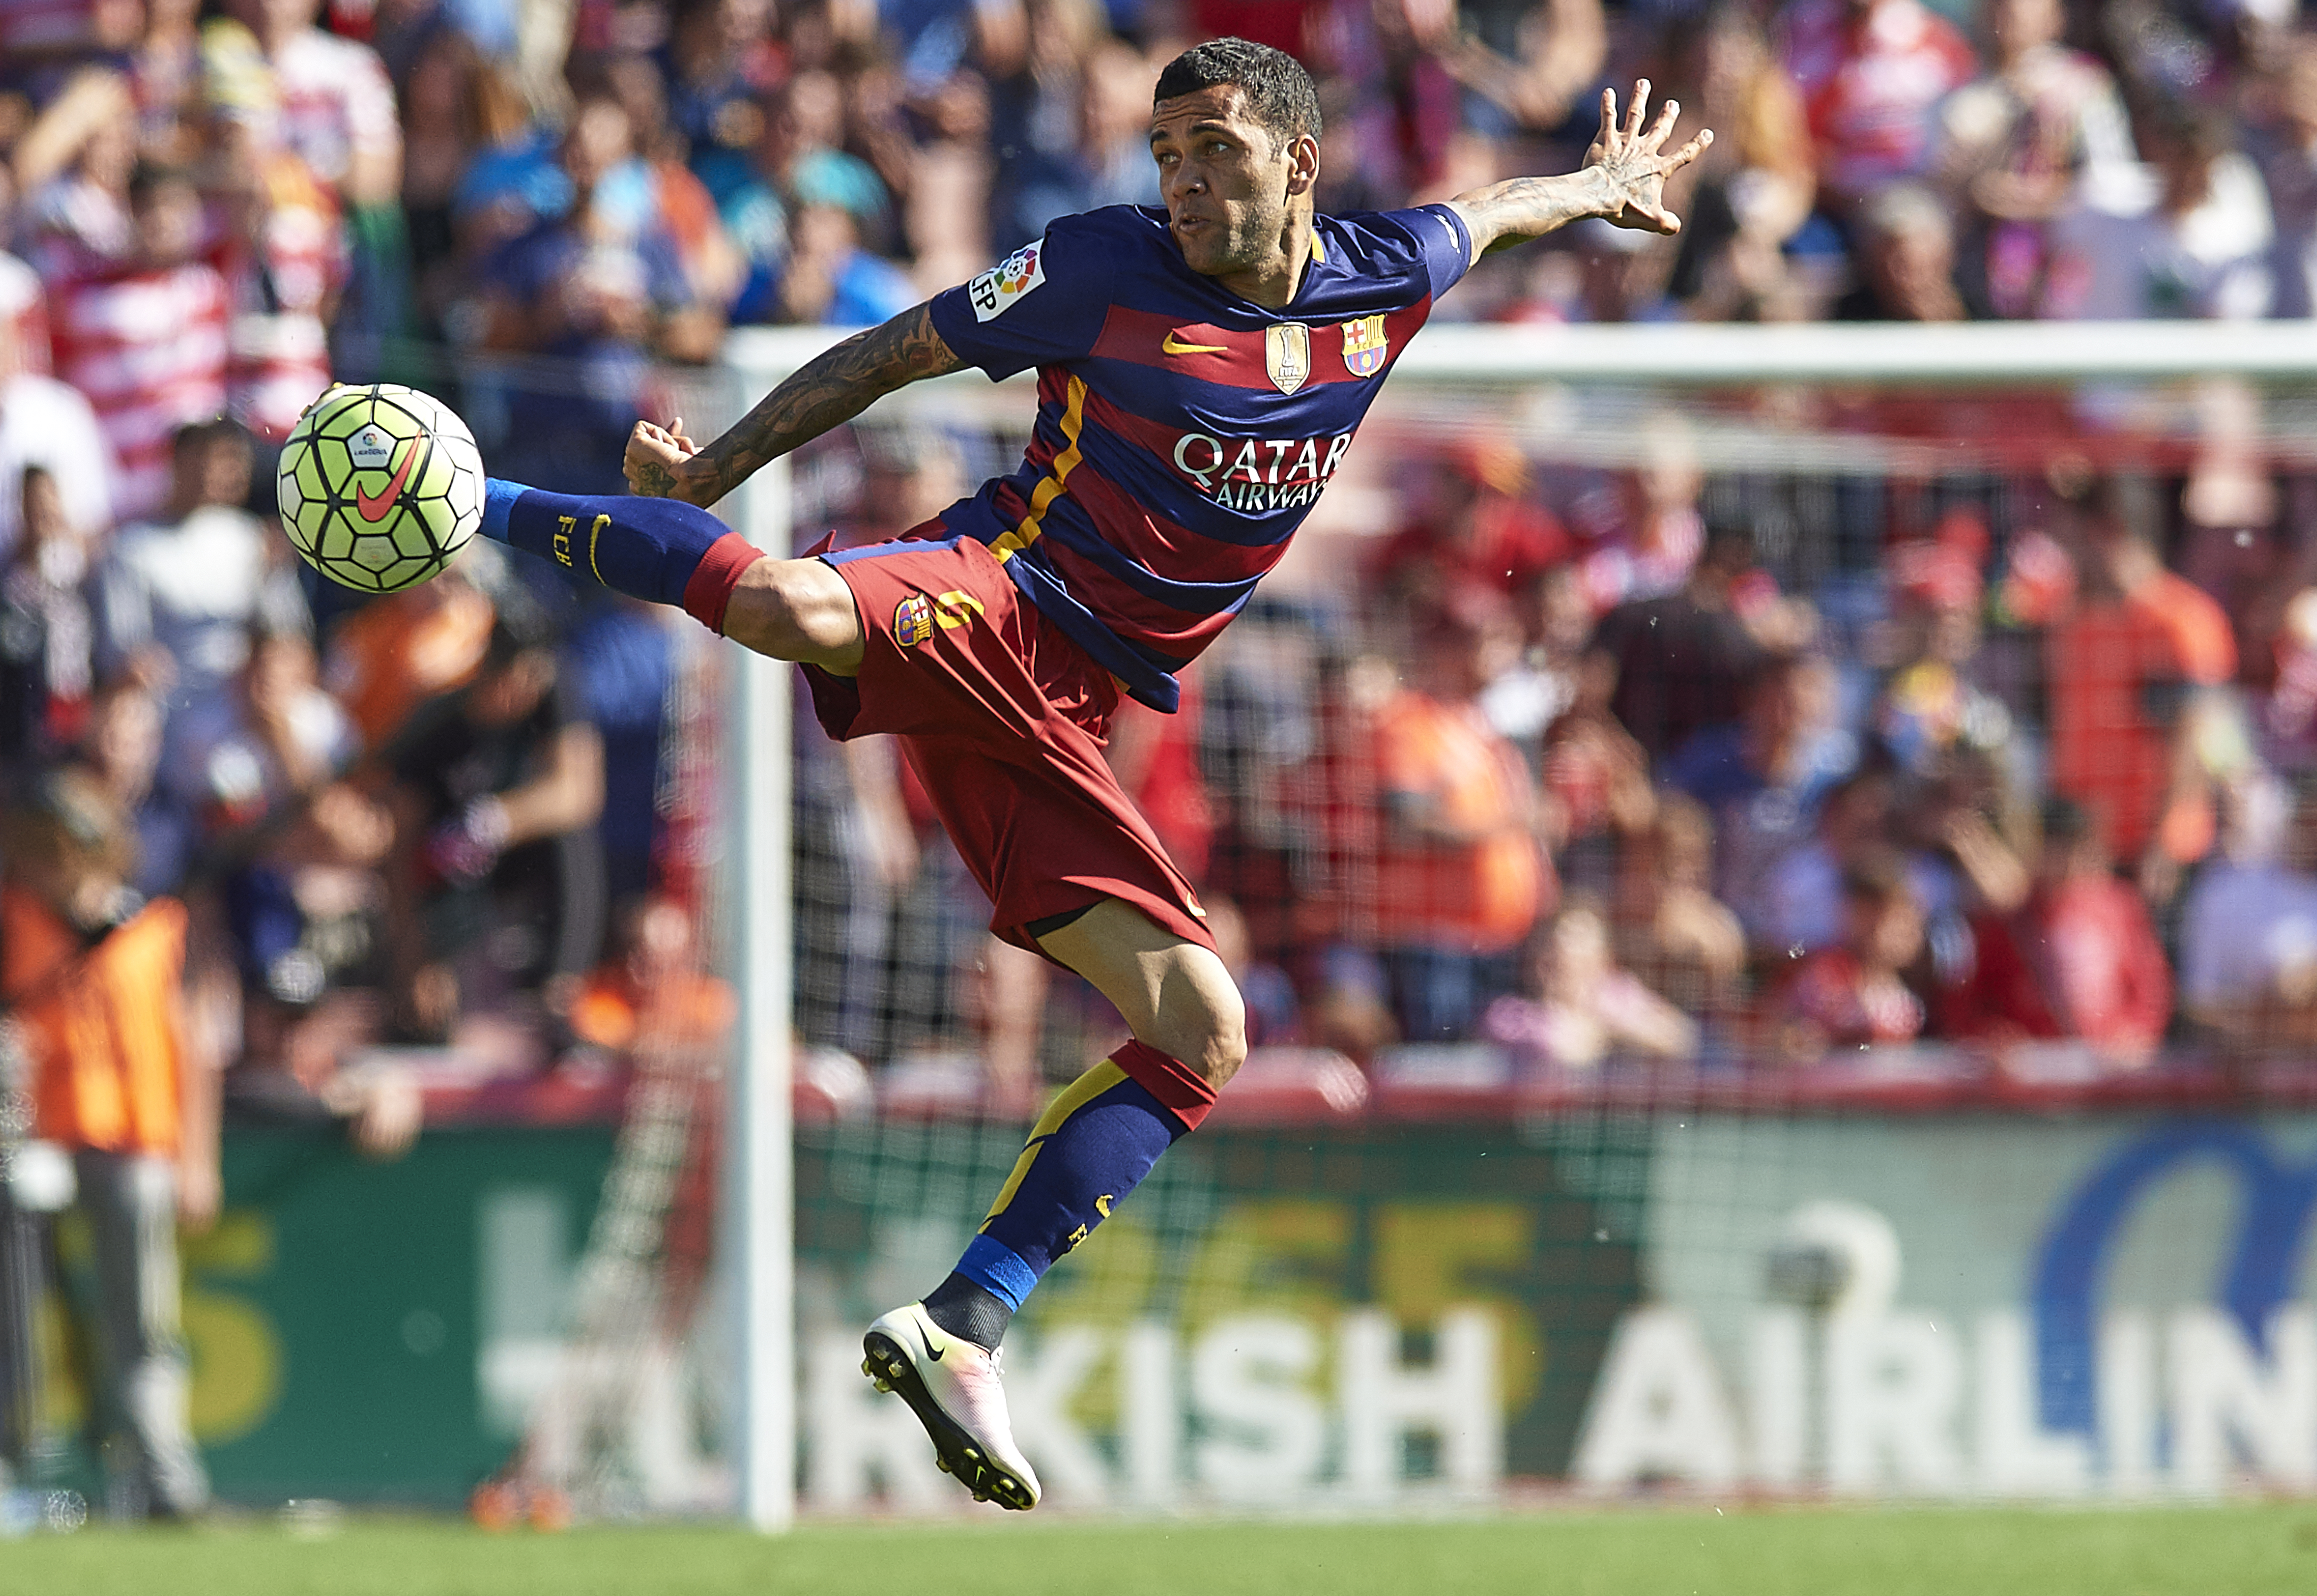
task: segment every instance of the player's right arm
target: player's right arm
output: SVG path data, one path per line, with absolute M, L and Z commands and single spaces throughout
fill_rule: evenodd
M 776 388 L 738 424 L 706 447 L 695 449 L 680 432 L 640 421 L 627 444 L 622 468 L 637 494 L 675 498 L 704 507 L 714 504 L 757 468 L 857 415 L 879 398 L 913 382 L 958 370 L 965 364 L 935 329 L 930 300 L 836 345 L 803 366 Z
M 1697 157 L 1713 139 L 1711 130 L 1703 130 L 1670 155 L 1663 151 L 1678 111 L 1678 103 L 1668 101 L 1653 125 L 1643 128 L 1650 84 L 1638 82 L 1629 113 L 1622 128 L 1617 118 L 1614 90 L 1603 90 L 1600 127 L 1581 170 L 1558 176 L 1518 177 L 1455 196 L 1450 202 L 1470 233 L 1472 258 L 1541 236 L 1583 218 L 1597 217 L 1618 226 L 1671 235 L 1680 230 L 1680 218 L 1664 209 L 1663 192 L 1666 178 Z
M 875 400 L 910 383 L 975 366 L 994 379 L 1087 354 L 1105 325 L 1122 230 L 1150 226 L 1120 209 L 1056 219 L 1042 239 L 1027 244 L 989 271 L 829 350 L 798 370 L 723 436 L 698 450 L 675 430 L 639 423 L 627 449 L 624 469 L 635 492 L 711 506 L 757 468 L 863 412 Z

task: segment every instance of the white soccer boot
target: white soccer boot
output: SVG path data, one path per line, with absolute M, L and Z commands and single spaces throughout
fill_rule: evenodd
M 1000 1378 L 998 1354 L 941 1331 L 918 1302 L 890 1312 L 877 1320 L 865 1333 L 863 1370 L 881 1390 L 897 1393 L 908 1404 L 933 1441 L 938 1466 L 967 1485 L 978 1501 L 994 1501 L 1012 1511 L 1029 1511 L 1038 1503 L 1041 1490 L 1034 1472 L 1014 1441 Z

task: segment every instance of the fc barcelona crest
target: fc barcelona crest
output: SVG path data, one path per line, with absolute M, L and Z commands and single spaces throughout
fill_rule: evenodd
M 1384 315 L 1377 314 L 1343 323 L 1343 355 L 1346 367 L 1353 376 L 1365 379 L 1374 375 L 1382 369 L 1387 358 L 1388 349 Z
M 1294 394 L 1311 376 L 1310 328 L 1302 324 L 1289 323 L 1272 325 L 1266 329 L 1266 354 L 1267 373 L 1276 388 L 1284 394 Z
M 913 593 L 901 600 L 895 610 L 892 624 L 892 634 L 897 644 L 905 648 L 927 641 L 933 635 L 935 621 L 931 602 L 922 593 Z

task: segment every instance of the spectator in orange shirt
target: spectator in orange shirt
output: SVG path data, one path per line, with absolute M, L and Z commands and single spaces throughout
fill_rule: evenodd
M 1515 952 L 1556 891 L 1551 866 L 1537 842 L 1541 805 L 1520 751 L 1490 727 L 1476 700 L 1484 687 L 1512 659 L 1519 639 L 1507 602 L 1483 588 L 1461 589 L 1424 622 L 1418 647 L 1417 685 L 1392 695 L 1378 714 L 1373 748 L 1383 823 L 1377 862 L 1377 916 L 1402 1035 L 1412 1042 L 1463 1039 L 1490 996 L 1511 987 Z
M 700 951 L 690 916 L 681 905 L 665 896 L 651 896 L 635 904 L 622 922 L 611 957 L 586 978 L 572 1006 L 570 1028 L 577 1039 L 611 1052 L 628 1053 L 650 1046 L 699 1045 L 714 1042 L 729 1030 L 737 1013 L 736 997 L 727 984 L 702 971 Z
M 485 589 L 497 575 L 496 553 L 478 539 L 440 577 L 367 604 L 338 624 L 332 640 L 325 682 L 351 717 L 366 748 L 376 749 L 392 736 L 423 701 L 467 684 L 482 666 L 497 611 Z
M 2051 781 L 2057 792 L 2084 805 L 2111 857 L 2135 866 L 2144 890 L 2160 901 L 2169 898 L 2182 868 L 2207 853 L 2214 834 L 2210 800 L 2185 743 L 2189 701 L 2196 690 L 2223 684 L 2235 676 L 2238 658 L 2228 618 L 2209 594 L 2164 567 L 2145 529 L 2155 507 L 2137 483 L 2102 477 L 2083 495 L 2075 602 L 2047 635 L 2051 700 Z
M 187 916 L 184 905 L 166 896 L 144 903 L 127 885 L 134 869 L 134 834 L 95 776 L 69 768 L 47 775 L 0 818 L 0 1000 L 23 1051 L 33 1137 L 67 1151 L 95 1254 L 103 1407 L 120 1425 L 121 1482 L 137 1515 L 186 1518 L 206 1506 L 209 1485 L 189 1430 L 188 1369 L 180 1337 L 175 1221 L 206 1224 L 218 1208 L 217 1076 L 192 1044 L 182 1011 Z M 20 1326 L 37 1307 L 37 1271 L 0 1270 L 0 1313 Z

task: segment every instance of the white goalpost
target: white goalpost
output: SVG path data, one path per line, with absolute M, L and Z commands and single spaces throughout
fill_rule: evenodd
M 1452 402 L 1457 389 L 1519 421 L 1525 439 L 1542 438 L 1577 407 L 1507 406 L 1503 395 L 1568 385 L 1582 392 L 1725 389 L 1781 384 L 2011 388 L 2213 379 L 2317 383 L 2317 322 L 1927 325 L 1921 325 L 1433 326 L 1399 352 L 1391 391 L 1376 414 L 1418 435 L 1443 436 L 1481 411 Z M 740 1518 L 761 1531 L 785 1529 L 794 1520 L 799 1438 L 792 1101 L 792 1002 L 791 758 L 794 682 L 789 666 L 735 651 L 729 717 L 731 971 L 740 999 L 739 1048 L 729 1082 L 719 1247 L 731 1310 L 739 1402 L 729 1432 Z M 725 344 L 724 370 L 740 410 L 847 333 L 835 328 L 738 331 Z M 719 513 L 759 548 L 784 555 L 798 548 L 790 471 L 784 460 L 763 468 Z M 997 395 L 971 370 L 910 391 L 902 407 L 985 413 L 996 402 L 1026 427 L 1031 381 L 1017 378 Z M 2267 440 L 2286 459 L 2317 458 L 2317 422 L 2287 406 L 2268 419 Z
M 732 1433 L 739 1514 L 751 1528 L 768 1532 L 787 1529 L 794 1513 L 796 1445 L 792 1109 L 791 782 L 791 666 L 736 649 L 729 746 L 736 892 L 729 895 L 740 1045 L 729 1085 L 724 1184 L 727 1275 L 735 1316 L 738 1407 Z M 784 459 L 760 469 L 725 512 L 757 548 L 785 551 L 791 540 L 790 472 Z M 749 382 L 748 404 L 768 389 L 774 379 Z

